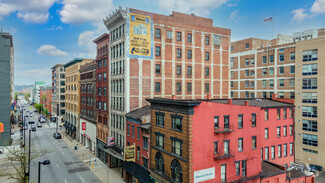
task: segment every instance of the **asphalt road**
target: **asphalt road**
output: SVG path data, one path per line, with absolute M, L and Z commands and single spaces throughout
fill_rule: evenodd
M 38 161 L 50 160 L 50 165 L 41 165 L 40 171 L 41 175 L 40 178 L 42 183 L 99 183 L 101 182 L 96 176 L 83 161 L 80 160 L 78 156 L 73 153 L 73 150 L 69 149 L 65 143 L 62 139 L 53 139 L 53 133 L 55 132 L 55 128 L 51 127 L 47 124 L 43 122 L 43 127 L 39 129 L 38 127 L 36 131 L 32 131 L 32 145 L 31 147 L 37 151 L 45 151 L 47 152 L 44 156 L 36 158 L 31 161 L 30 174 L 30 183 L 36 183 L 38 180 Z M 36 124 L 38 121 L 39 114 L 34 113 L 33 117 L 26 118 L 26 122 L 31 121 L 35 121 Z M 26 145 L 28 145 L 28 135 L 30 126 L 29 124 L 29 128 L 26 132 Z

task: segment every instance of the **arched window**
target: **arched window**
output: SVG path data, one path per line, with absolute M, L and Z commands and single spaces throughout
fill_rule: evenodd
M 160 173 L 164 174 L 164 160 L 162 154 L 159 152 L 157 152 L 155 156 L 156 171 L 160 172 Z
M 171 172 L 172 180 L 176 183 L 182 183 L 182 168 L 179 162 L 175 159 L 171 162 Z

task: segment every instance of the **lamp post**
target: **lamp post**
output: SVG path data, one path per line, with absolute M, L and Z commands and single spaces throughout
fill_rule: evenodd
M 31 151 L 30 153 L 31 147 L 31 129 L 29 129 L 29 151 L 28 166 L 28 180 L 30 177 L 30 159 L 31 161 L 30 157 Z
M 41 177 L 40 170 L 41 164 L 46 165 L 50 164 L 50 161 L 48 160 L 44 160 L 43 162 L 39 161 L 38 166 L 38 183 L 40 183 L 40 175 Z

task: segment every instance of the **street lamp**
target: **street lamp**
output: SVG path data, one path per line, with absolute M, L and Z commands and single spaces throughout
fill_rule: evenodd
M 31 143 L 31 129 L 29 129 L 29 152 L 28 165 L 28 179 L 30 176 L 30 159 L 31 161 L 30 157 Z
M 41 164 L 46 165 L 50 164 L 50 160 L 44 160 L 43 162 L 39 161 L 38 170 L 38 183 L 40 183 L 40 174 L 41 176 L 40 171 Z

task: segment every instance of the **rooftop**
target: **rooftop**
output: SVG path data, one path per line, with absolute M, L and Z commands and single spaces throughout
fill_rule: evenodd
M 141 119 L 143 116 L 148 115 L 151 113 L 151 109 L 150 106 L 146 106 L 139 108 L 129 112 L 129 113 L 126 114 L 126 117 L 128 117 L 136 119 Z
M 271 162 L 267 161 L 262 161 L 262 170 L 261 177 L 264 178 L 270 177 L 285 173 L 284 167 L 281 166 Z
M 70 67 L 68 66 L 75 65 L 73 64 L 83 61 L 81 60 L 85 60 L 82 58 L 76 58 L 72 60 L 65 64 L 64 65 L 65 68 Z

